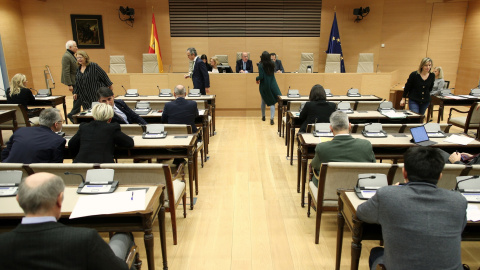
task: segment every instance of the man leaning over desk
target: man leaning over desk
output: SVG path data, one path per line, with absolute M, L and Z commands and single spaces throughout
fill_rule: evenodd
M 107 87 L 100 87 L 97 93 L 98 102 L 107 104 L 113 107 L 114 111 L 114 115 L 111 121 L 112 123 L 127 124 L 134 124 L 147 125 L 147 123 L 142 117 L 137 114 L 131 109 L 128 106 L 124 101 L 119 99 L 115 99 L 113 91 Z

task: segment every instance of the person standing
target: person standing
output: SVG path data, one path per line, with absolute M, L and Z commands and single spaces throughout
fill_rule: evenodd
M 275 104 L 277 103 L 277 98 L 281 93 L 275 78 L 274 73 L 274 64 L 271 60 L 270 55 L 267 51 L 264 51 L 261 56 L 261 60 L 258 66 L 259 72 L 259 76 L 256 77 L 256 83 L 259 84 L 259 89 L 261 96 L 262 101 L 261 105 L 262 115 L 262 121 L 265 121 L 265 105 L 270 106 L 270 124 L 274 125 Z
M 432 91 L 435 79 L 435 75 L 431 71 L 432 66 L 433 62 L 430 58 L 426 57 L 422 59 L 418 70 L 411 73 L 405 85 L 404 90 L 403 97 L 400 102 L 400 106 L 405 106 L 405 102 L 406 98 L 409 98 L 409 109 L 414 112 L 423 115 L 428 107 L 430 102 L 430 92 Z
M 107 87 L 113 91 L 113 84 L 104 70 L 97 64 L 93 62 L 90 62 L 90 58 L 86 52 L 81 50 L 77 52 L 77 61 L 79 68 L 76 74 L 76 87 L 75 91 L 79 96 L 82 105 L 84 109 L 91 109 L 91 103 L 98 101 L 97 92 L 100 87 Z
M 186 53 L 188 58 L 191 62 L 191 69 L 192 69 L 191 73 L 184 75 L 185 79 L 191 77 L 193 82 L 194 89 L 200 89 L 201 94 L 204 95 L 209 92 L 210 85 L 209 76 L 206 64 L 197 56 L 197 52 L 195 48 L 192 47 L 187 49 Z
M 68 119 L 73 123 L 73 116 L 81 111 L 81 102 L 75 90 L 76 78 L 76 74 L 78 69 L 77 62 L 75 55 L 78 49 L 76 42 L 72 40 L 68 40 L 66 44 L 66 51 L 62 57 L 61 61 L 62 65 L 61 83 L 68 86 L 69 91 L 73 93 L 73 107 L 68 115 Z

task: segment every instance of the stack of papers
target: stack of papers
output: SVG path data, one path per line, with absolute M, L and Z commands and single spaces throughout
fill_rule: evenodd
M 445 139 L 444 142 L 454 143 L 457 144 L 466 145 L 475 140 L 473 139 L 475 138 L 467 137 L 468 136 L 451 135 L 451 136 Z
M 382 115 L 384 115 L 390 118 L 406 118 L 406 114 L 402 112 L 388 111 L 386 112 L 382 112 Z
M 478 204 L 469 204 L 467 208 L 467 220 L 470 221 L 477 222 L 475 221 L 480 221 L 480 209 Z

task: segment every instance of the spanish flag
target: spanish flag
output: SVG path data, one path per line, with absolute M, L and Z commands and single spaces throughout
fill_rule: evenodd
M 151 34 L 151 38 L 149 46 L 149 53 L 155 53 L 157 57 L 159 72 L 163 74 L 163 64 L 161 56 L 160 48 L 158 38 L 155 20 L 154 14 L 152 12 L 152 23 Z

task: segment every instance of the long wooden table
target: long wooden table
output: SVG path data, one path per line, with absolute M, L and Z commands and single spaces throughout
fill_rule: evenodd
M 408 114 L 406 118 L 395 119 L 391 119 L 377 111 L 353 111 L 353 113 L 347 115 L 351 124 L 358 123 L 372 122 L 379 123 L 396 123 L 400 124 L 411 123 L 422 123 L 425 116 L 414 113 L 410 111 L 404 111 Z M 293 165 L 293 153 L 295 133 L 295 129 L 300 127 L 302 124 L 299 120 L 299 112 L 291 111 L 287 113 L 286 137 L 287 153 L 287 157 L 291 156 L 290 157 L 290 164 Z
M 447 96 L 431 96 L 431 101 L 428 108 L 427 115 L 427 123 L 430 119 L 430 115 L 433 115 L 433 109 L 434 105 L 439 105 L 438 115 L 437 119 L 437 123 L 440 123 L 440 121 L 443 116 L 443 110 L 445 106 L 469 106 L 476 102 L 480 101 L 480 97 L 470 98 L 463 98 L 457 99 L 460 97 L 456 96 L 451 97 Z
M 55 107 L 58 105 L 63 104 L 64 116 L 66 122 L 68 125 L 68 121 L 66 105 L 65 96 L 50 96 L 48 97 L 37 97 L 35 98 L 35 102 L 31 105 L 28 106 L 31 107 L 43 107 L 48 106 Z M 6 97 L 0 97 L 0 104 L 7 104 L 7 100 Z
M 388 136 L 384 138 L 366 138 L 360 134 L 350 134 L 355 138 L 367 139 L 371 142 L 376 159 L 377 158 L 391 159 L 403 157 L 404 152 L 409 148 L 416 146 L 415 144 L 410 142 L 411 134 L 388 134 Z M 301 206 L 304 207 L 305 199 L 305 188 L 307 176 L 307 164 L 309 159 L 313 159 L 315 155 L 315 148 L 322 138 L 313 136 L 311 133 L 301 133 L 297 135 L 298 141 L 298 147 L 297 152 L 298 156 L 297 177 L 297 192 L 301 193 Z M 471 153 L 478 153 L 480 149 L 480 141 L 475 140 L 467 145 L 461 145 L 442 141 L 446 138 L 431 138 L 429 139 L 438 143 L 431 146 L 432 147 L 439 148 L 451 153 L 455 151 Z
M 338 223 L 337 234 L 336 259 L 336 264 L 335 269 L 340 270 L 341 255 L 343 240 L 344 224 L 346 223 L 352 233 L 351 256 L 351 270 L 356 270 L 358 269 L 362 246 L 362 240 L 382 240 L 382 235 L 381 226 L 377 224 L 373 224 L 365 223 L 356 217 L 356 210 L 361 203 L 365 202 L 365 200 L 361 200 L 351 191 L 340 190 L 339 194 L 337 222 Z M 466 226 L 462 234 L 462 241 L 480 241 L 480 222 L 474 222 L 468 221 Z
M 185 98 L 185 99 L 190 100 L 196 100 L 201 101 L 199 100 L 207 101 L 207 103 L 212 113 L 212 126 L 214 132 L 215 130 L 215 110 L 216 106 L 215 103 L 216 99 L 216 95 L 203 95 L 199 97 L 189 97 L 188 94 Z M 170 101 L 175 99 L 175 97 L 167 97 L 140 95 L 137 97 L 126 97 L 122 95 L 116 97 L 116 98 L 121 99 L 125 101 Z
M 279 136 L 281 133 L 281 128 L 282 118 L 284 111 L 287 107 L 288 102 L 293 101 L 309 101 L 309 96 L 289 97 L 285 95 L 282 95 L 277 98 L 278 103 L 277 108 L 278 106 L 278 120 L 277 118 L 278 126 L 278 130 Z M 327 101 L 347 101 L 351 102 L 362 101 L 380 101 L 383 99 L 374 95 L 363 95 L 359 97 L 351 97 L 344 95 L 334 95 L 330 97 L 327 97 Z
M 84 195 L 76 193 L 78 187 L 67 186 L 65 190 L 61 216 L 59 222 L 69 226 L 93 228 L 100 232 L 144 232 L 144 241 L 148 265 L 148 269 L 155 270 L 154 251 L 154 236 L 152 232 L 154 221 L 158 218 L 160 237 L 160 244 L 162 251 L 163 265 L 163 269 L 168 269 L 166 244 L 165 227 L 164 188 L 163 184 L 156 186 L 146 186 L 149 188 L 146 194 L 145 209 L 140 211 L 85 217 L 74 219 L 69 218 L 78 200 L 82 196 L 95 196 L 93 195 Z M 0 197 L 0 231 L 5 232 L 10 231 L 16 227 L 24 216 L 24 213 L 18 204 L 15 197 Z M 116 192 L 126 191 L 127 187 L 140 187 L 138 186 L 122 186 L 121 183 Z

